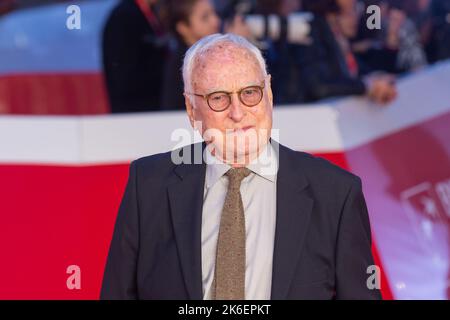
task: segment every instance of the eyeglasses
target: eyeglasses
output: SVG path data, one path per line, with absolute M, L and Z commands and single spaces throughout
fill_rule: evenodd
M 217 112 L 221 112 L 225 110 L 230 106 L 231 102 L 231 94 L 236 93 L 241 103 L 248 107 L 253 107 L 259 104 L 263 97 L 264 79 L 261 86 L 249 86 L 241 89 L 235 92 L 219 91 L 214 92 L 204 95 L 193 93 L 185 93 L 200 97 L 206 100 L 208 105 L 213 111 Z

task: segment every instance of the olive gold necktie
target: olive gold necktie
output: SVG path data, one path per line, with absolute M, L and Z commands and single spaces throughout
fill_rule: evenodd
M 212 299 L 223 300 L 245 300 L 245 268 L 246 264 L 245 247 L 246 238 L 245 223 L 245 217 L 240 189 L 241 181 L 252 172 L 243 166 L 242 168 L 232 168 L 225 174 L 228 178 L 229 184 L 223 207 L 220 224 L 216 253 L 216 258 L 214 280 L 212 286 Z

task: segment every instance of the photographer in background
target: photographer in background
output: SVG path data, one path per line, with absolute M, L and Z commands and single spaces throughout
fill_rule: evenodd
M 287 32 L 289 22 L 288 17 L 300 11 L 301 7 L 301 0 L 284 0 L 280 1 L 274 0 L 258 0 L 255 12 L 266 17 L 273 15 L 278 16 L 283 27 L 278 38 L 272 39 L 270 30 L 265 30 L 265 40 L 267 47 L 265 51 L 268 66 L 274 80 L 272 88 L 276 104 L 285 104 L 298 103 L 304 101 L 304 93 L 302 81 L 299 70 L 299 60 L 296 53 L 296 48 L 299 44 L 289 40 Z M 300 30 L 299 26 L 291 29 Z
M 225 21 L 230 19 L 236 15 L 242 15 L 249 30 L 251 39 L 263 52 L 273 79 L 274 101 L 276 105 L 283 104 L 300 103 L 304 101 L 303 83 L 300 77 L 299 67 L 299 59 L 297 56 L 297 45 L 306 44 L 310 42 L 309 35 L 310 27 L 309 22 L 312 18 L 312 15 L 301 11 L 301 0 L 259 0 L 255 1 L 245 0 L 236 0 L 231 2 L 222 11 L 222 15 Z
M 358 15 L 354 9 L 356 5 L 355 0 L 303 0 L 285 0 L 281 1 L 269 0 L 249 1 L 231 1 L 230 5 L 225 11 L 225 18 L 233 15 L 229 12 L 243 14 L 245 21 L 251 31 L 252 37 L 259 40 L 259 46 L 264 52 L 270 70 L 274 80 L 273 90 L 276 104 L 285 104 L 311 102 L 326 98 L 353 95 L 365 95 L 378 104 L 389 104 L 396 96 L 396 90 L 393 76 L 379 73 L 374 73 L 364 79 L 360 77 L 360 69 L 349 42 L 356 32 Z

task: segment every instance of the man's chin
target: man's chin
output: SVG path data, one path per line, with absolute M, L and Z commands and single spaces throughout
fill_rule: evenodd
M 257 157 L 259 152 L 257 147 L 253 148 L 245 147 L 235 148 L 231 147 L 224 150 L 224 151 L 216 149 L 214 155 L 219 159 L 228 164 L 247 164 Z
M 214 139 L 208 139 L 207 143 L 212 154 L 217 158 L 226 163 L 244 162 L 247 163 L 251 161 L 258 156 L 269 140 L 266 135 L 258 134 L 249 129 L 248 133 L 241 131 L 236 131 L 227 134 L 221 137 L 214 137 Z

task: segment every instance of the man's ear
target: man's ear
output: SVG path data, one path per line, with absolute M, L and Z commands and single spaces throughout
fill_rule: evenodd
M 195 129 L 194 124 L 194 119 L 195 121 L 194 114 L 194 109 L 192 104 L 191 101 L 190 97 L 185 93 L 183 93 L 185 100 L 186 112 L 187 110 L 188 117 L 192 127 Z
M 269 73 L 267 80 L 267 85 L 266 85 L 269 101 L 271 106 L 273 107 L 273 95 L 271 87 L 271 76 Z

